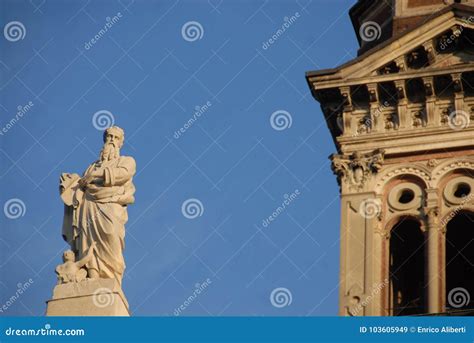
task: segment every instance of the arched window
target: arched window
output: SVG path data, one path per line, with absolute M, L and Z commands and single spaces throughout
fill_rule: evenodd
M 474 309 L 474 213 L 470 212 L 460 212 L 447 224 L 446 241 L 446 306 L 447 310 L 467 309 Z
M 409 218 L 404 218 L 397 223 L 391 231 L 390 242 L 390 264 L 389 268 L 390 276 L 390 306 L 392 315 L 397 316 L 418 314 L 425 313 L 425 236 L 421 230 L 419 221 Z

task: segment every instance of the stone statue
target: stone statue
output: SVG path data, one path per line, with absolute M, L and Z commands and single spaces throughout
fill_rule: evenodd
M 94 162 L 87 168 L 82 177 L 76 174 L 63 173 L 60 179 L 60 194 L 65 205 L 65 209 L 62 233 L 63 237 L 69 244 L 79 264 L 83 262 L 88 278 L 93 279 L 114 278 L 121 286 L 125 265 L 123 256 L 125 229 L 125 224 L 128 218 L 126 206 L 133 203 L 135 188 L 132 182 L 136 169 L 135 161 L 132 157 L 120 155 L 120 150 L 124 142 L 124 131 L 116 125 L 105 130 L 103 136 L 104 144 L 98 160 Z M 68 261 L 73 261 L 70 253 L 66 253 Z
M 56 271 L 58 279 L 58 284 L 62 284 L 72 282 L 80 282 L 86 279 L 87 273 L 86 269 L 83 268 L 86 264 L 93 256 L 93 252 L 96 246 L 96 242 L 93 242 L 90 247 L 86 256 L 82 260 L 75 262 L 75 253 L 71 250 L 65 251 L 63 255 L 63 264 L 57 266 L 55 271 Z

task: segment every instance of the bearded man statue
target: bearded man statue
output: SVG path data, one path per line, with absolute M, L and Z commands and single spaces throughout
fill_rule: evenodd
M 124 131 L 115 125 L 104 131 L 103 139 L 104 143 L 99 159 L 91 164 L 86 170 L 81 178 L 78 174 L 62 174 L 60 181 L 60 189 L 61 197 L 65 205 L 65 211 L 62 234 L 65 240 L 69 243 L 77 261 L 81 260 L 86 257 L 91 247 L 95 245 L 91 256 L 84 267 L 87 272 L 87 277 L 92 279 L 101 278 L 114 278 L 121 284 L 125 268 L 125 264 L 123 256 L 125 231 L 125 225 L 128 219 L 127 205 L 134 203 L 135 188 L 132 182 L 132 178 L 136 171 L 136 163 L 132 157 L 119 155 L 124 142 Z

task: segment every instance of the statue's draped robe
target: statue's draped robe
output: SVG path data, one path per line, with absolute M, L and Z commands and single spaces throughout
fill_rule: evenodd
M 97 244 L 93 257 L 86 265 L 86 269 L 97 269 L 100 278 L 115 278 L 121 283 L 125 266 L 123 255 L 125 230 L 125 224 L 128 220 L 127 205 L 133 203 L 135 188 L 132 182 L 132 178 L 136 170 L 135 160 L 131 157 L 123 156 L 110 161 L 96 161 L 85 171 L 84 177 L 98 169 L 103 171 L 104 183 L 89 184 L 83 193 L 76 185 L 74 192 L 74 198 L 72 206 L 66 206 L 65 213 L 65 222 L 63 228 L 63 236 L 71 245 L 72 249 L 76 252 L 78 260 L 83 258 L 87 253 L 93 241 Z

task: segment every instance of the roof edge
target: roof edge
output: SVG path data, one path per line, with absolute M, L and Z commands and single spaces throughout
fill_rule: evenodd
M 395 41 L 408 34 L 416 30 L 424 25 L 428 22 L 446 13 L 450 12 L 454 12 L 457 10 L 474 12 L 474 6 L 466 5 L 464 4 L 454 3 L 436 12 L 428 21 L 424 21 L 415 26 L 411 29 L 406 31 L 400 32 L 393 36 L 389 39 L 382 42 L 378 45 L 366 51 L 362 54 L 353 59 L 346 62 L 334 68 L 330 68 L 311 71 L 307 71 L 305 74 L 306 78 L 318 76 L 329 75 L 335 74 L 344 68 L 354 64 L 372 54 L 377 51 L 382 49 Z

